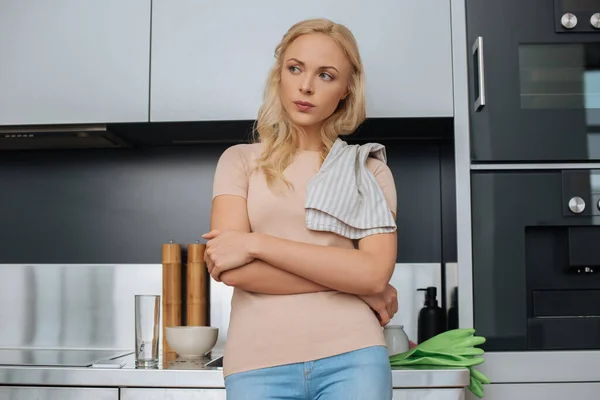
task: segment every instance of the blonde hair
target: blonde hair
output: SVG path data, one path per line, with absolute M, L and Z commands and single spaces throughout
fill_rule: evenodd
M 343 25 L 335 23 L 327 19 L 309 19 L 294 24 L 283 37 L 274 52 L 275 62 L 268 75 L 264 95 L 263 103 L 260 107 L 254 129 L 255 141 L 264 143 L 264 152 L 257 161 L 257 167 L 261 168 L 270 187 L 279 179 L 289 186 L 289 182 L 284 178 L 283 171 L 291 162 L 297 150 L 298 140 L 293 131 L 299 131 L 288 118 L 280 101 L 279 92 L 284 53 L 293 41 L 304 34 L 319 33 L 325 34 L 335 41 L 345 54 L 352 67 L 352 72 L 350 77 L 347 97 L 341 101 L 334 113 L 323 122 L 320 133 L 323 144 L 322 158 L 325 158 L 338 136 L 352 133 L 364 120 L 366 115 L 364 93 L 364 76 L 363 67 L 357 44 L 353 35 L 349 29 Z

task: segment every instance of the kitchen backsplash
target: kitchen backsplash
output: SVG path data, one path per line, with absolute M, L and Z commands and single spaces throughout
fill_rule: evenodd
M 208 230 L 214 169 L 220 154 L 229 144 L 206 144 L 198 147 L 153 147 L 119 150 L 92 150 L 3 153 L 0 157 L 0 263 L 22 264 L 27 263 L 50 264 L 62 263 L 97 264 L 160 264 L 160 245 L 170 240 L 183 244 L 192 243 Z M 436 140 L 380 141 L 387 146 L 388 163 L 394 174 L 398 195 L 398 263 L 436 263 L 456 261 L 456 242 L 454 196 L 454 170 L 452 142 Z
M 61 348 L 132 349 L 134 345 L 134 294 L 162 294 L 162 264 L 0 264 L 0 319 L 7 322 L 0 331 L 0 347 Z

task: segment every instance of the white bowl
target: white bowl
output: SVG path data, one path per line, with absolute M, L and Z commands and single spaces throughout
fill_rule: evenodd
M 203 326 L 174 326 L 170 327 L 166 327 L 166 339 L 169 346 L 182 358 L 201 358 L 215 346 L 218 336 L 218 328 Z

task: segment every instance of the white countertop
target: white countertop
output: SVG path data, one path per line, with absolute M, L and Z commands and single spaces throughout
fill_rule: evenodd
M 224 388 L 222 369 L 191 365 L 152 369 L 135 369 L 133 354 L 122 358 L 127 364 L 122 368 L 99 368 L 83 367 L 75 368 L 53 367 L 23 366 L 0 366 L 0 385 L 41 385 L 64 386 L 129 387 L 194 388 Z M 392 371 L 394 388 L 463 388 L 469 386 L 469 371 L 464 368 L 411 368 Z

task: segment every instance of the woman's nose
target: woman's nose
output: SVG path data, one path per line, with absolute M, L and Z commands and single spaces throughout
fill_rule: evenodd
M 301 83 L 300 87 L 299 89 L 301 93 L 306 94 L 312 94 L 313 92 L 313 84 L 311 79 L 304 79 Z

